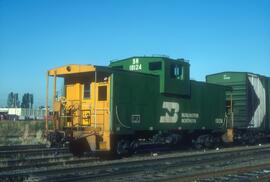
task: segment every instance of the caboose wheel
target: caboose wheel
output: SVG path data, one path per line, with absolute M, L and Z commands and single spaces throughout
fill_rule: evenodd
M 205 147 L 210 148 L 214 146 L 214 137 L 211 135 L 206 135 L 204 141 L 204 145 Z
M 117 146 L 116 151 L 117 155 L 122 156 L 127 155 L 129 154 L 130 146 L 129 141 L 125 140 L 121 140 L 117 142 Z
M 210 148 L 214 147 L 215 143 L 216 143 L 215 138 L 211 135 L 209 135 L 205 134 L 207 135 L 202 135 L 198 137 L 194 140 L 193 141 L 194 148 L 199 149 L 204 148 L 202 147 Z
M 199 149 L 198 150 L 203 148 L 202 144 L 195 142 L 194 144 L 193 142 L 193 146 L 195 149 Z
M 62 146 L 63 142 L 61 141 L 63 141 L 63 137 L 62 134 L 56 131 L 54 132 L 52 132 L 47 135 L 47 139 L 50 143 L 50 146 L 53 147 L 58 147 Z
M 133 154 L 131 153 L 133 153 L 139 148 L 140 144 L 138 140 L 136 139 L 134 140 L 130 143 L 130 148 L 129 146 L 130 150 L 129 148 L 129 153 Z

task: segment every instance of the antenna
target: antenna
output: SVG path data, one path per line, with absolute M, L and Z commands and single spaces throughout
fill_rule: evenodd
M 163 54 L 152 54 L 152 57 L 158 57 L 171 58 L 167 55 Z

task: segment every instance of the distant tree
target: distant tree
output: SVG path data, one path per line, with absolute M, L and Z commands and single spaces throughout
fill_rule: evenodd
M 7 103 L 7 107 L 9 108 L 13 107 L 13 92 L 11 92 L 8 94 Z
M 22 98 L 22 100 L 21 107 L 24 108 L 29 108 L 29 98 L 28 100 L 29 96 L 28 97 L 29 93 L 25 93 Z
M 14 98 L 13 103 L 14 101 L 14 107 L 20 107 L 20 102 L 18 93 L 15 93 L 13 94 Z
M 34 99 L 33 94 L 27 93 L 25 93 L 22 98 L 22 100 L 21 107 L 24 108 L 33 108 Z
M 10 92 L 8 95 L 7 103 L 7 107 L 11 108 L 20 107 L 20 101 L 18 95 L 18 93 L 16 93 Z
M 33 94 L 29 94 L 29 95 L 30 108 L 33 108 L 34 99 Z

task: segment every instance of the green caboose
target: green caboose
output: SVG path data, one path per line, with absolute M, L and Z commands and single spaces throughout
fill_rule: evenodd
M 224 86 L 194 81 L 190 80 L 189 70 L 190 66 L 188 62 L 182 59 L 175 60 L 163 57 L 134 57 L 113 62 L 108 67 L 104 67 L 88 65 L 70 65 L 50 70 L 48 76 L 60 77 L 64 77 L 65 93 L 61 99 L 54 99 L 54 112 L 55 130 L 66 135 L 63 136 L 71 138 L 71 146 L 78 152 L 78 147 L 76 143 L 88 142 L 88 149 L 92 151 L 115 151 L 119 154 L 123 154 L 134 150 L 138 147 L 145 145 L 154 145 L 158 144 L 173 145 L 181 145 L 181 141 L 189 140 L 194 142 L 198 146 L 210 146 L 219 140 L 226 131 L 228 123 L 228 107 L 226 107 L 226 97 L 225 93 L 228 88 Z M 81 152 L 86 149 L 79 149 Z
M 190 76 L 189 71 L 190 67 L 189 63 L 182 59 L 174 60 L 169 58 L 159 57 L 134 57 L 113 62 L 109 66 L 120 71 L 115 75 L 113 91 L 114 95 L 112 100 L 114 113 L 116 113 L 113 117 L 113 130 L 122 135 L 141 137 L 147 133 L 157 134 L 155 133 L 163 133 L 159 137 L 165 136 L 165 140 L 171 141 L 177 143 L 175 136 L 178 135 L 177 139 L 184 139 L 183 136 L 191 136 L 196 143 L 210 145 L 205 141 L 215 140 L 214 137 L 220 137 L 227 129 L 228 114 L 229 110 L 226 103 L 226 97 L 225 93 L 228 88 L 223 86 L 190 80 Z

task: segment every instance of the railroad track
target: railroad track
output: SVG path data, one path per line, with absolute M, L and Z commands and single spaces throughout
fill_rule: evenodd
M 0 146 L 0 174 L 8 173 L 12 171 L 13 175 L 6 176 L 0 175 L 0 181 L 23 181 L 26 179 L 25 176 L 16 175 L 23 171 L 44 168 L 70 165 L 74 164 L 81 165 L 85 163 L 89 163 L 98 159 L 93 157 L 76 158 L 69 152 L 67 148 L 47 148 L 46 145 L 20 145 L 16 146 Z
M 74 158 L 69 152 L 67 148 L 47 148 L 46 145 L 15 145 L 13 146 L 1 146 L 0 149 L 0 171 L 2 172 L 6 171 L 24 169 L 29 167 L 40 166 L 46 166 L 53 162 L 56 163 L 62 161 L 71 160 Z
M 37 148 L 22 148 L 16 149 L 16 146 L 14 149 L 10 149 L 0 150 L 0 162 L 1 160 L 12 159 L 21 159 L 26 158 L 30 156 L 32 157 L 35 156 L 44 156 L 60 154 L 64 154 L 69 153 L 69 152 L 68 148 L 43 148 L 38 146 Z
M 68 162 L 59 163 L 59 165 L 55 165 L 29 168 L 2 172 L 0 174 L 0 179 L 14 179 L 18 180 L 23 179 L 27 179 L 33 181 L 95 181 L 99 180 L 106 181 L 155 181 L 159 180 L 164 181 L 169 181 L 174 179 L 178 179 L 190 181 L 191 177 L 195 180 L 201 180 L 200 175 L 212 174 L 214 170 L 218 174 L 218 168 L 220 171 L 229 170 L 233 168 L 242 168 L 248 166 L 264 165 L 265 168 L 270 167 L 270 160 L 265 160 L 270 157 L 270 145 L 266 145 L 264 146 L 242 147 L 227 149 L 197 152 L 179 153 L 161 155 L 144 157 L 133 157 L 125 159 L 110 161 L 100 161 L 96 159 L 75 159 Z M 226 175 L 224 174 L 219 174 L 219 176 Z M 210 180 L 212 176 L 208 176 Z
M 38 148 L 46 148 L 46 145 L 45 144 L 42 144 L 38 145 L 14 145 L 4 146 L 0 146 L 0 151 L 4 151 L 19 150 L 31 149 L 35 148 L 37 149 Z
M 71 155 L 73 154 L 65 154 L 56 155 L 40 156 L 32 157 L 20 159 L 13 159 L 1 160 L 0 163 L 1 171 L 4 172 L 2 171 L 18 170 L 32 167 L 37 166 L 41 167 L 43 166 L 47 166 L 47 165 L 59 162 L 66 161 L 74 159 L 75 158 Z
M 202 172 L 196 173 L 192 175 L 186 176 L 180 177 L 182 178 L 176 177 L 171 177 L 171 179 L 161 180 L 159 181 L 167 182 L 188 181 L 205 182 L 230 181 L 261 181 L 269 182 L 270 176 L 270 164 L 268 163 L 266 164 L 257 164 L 252 166 L 234 167 L 227 169 L 220 170 L 216 170 L 211 172 Z

